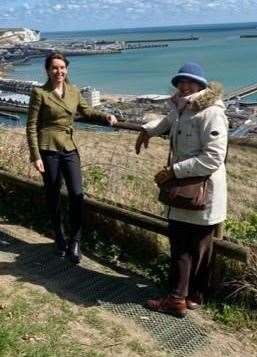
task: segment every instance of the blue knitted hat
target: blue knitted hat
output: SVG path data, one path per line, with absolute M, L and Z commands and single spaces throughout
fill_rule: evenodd
M 198 64 L 196 63 L 185 63 L 179 70 L 177 74 L 173 77 L 171 81 L 174 86 L 177 87 L 180 78 L 181 79 L 190 79 L 198 83 L 205 88 L 207 87 L 207 80 L 206 80 L 203 68 Z

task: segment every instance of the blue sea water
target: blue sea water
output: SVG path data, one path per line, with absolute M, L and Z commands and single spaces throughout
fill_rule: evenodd
M 257 38 L 246 39 L 240 38 L 241 34 L 257 34 L 257 23 L 250 24 L 216 25 L 173 27 L 133 29 L 69 32 L 43 33 L 42 37 L 49 39 L 60 40 L 68 39 L 77 40 L 87 39 L 104 40 L 122 40 L 168 38 L 181 37 L 194 35 L 199 37 L 199 41 L 170 42 L 168 47 L 124 51 L 120 54 L 70 57 L 70 75 L 72 82 L 80 86 L 88 85 L 109 93 L 130 94 L 157 93 L 165 94 L 170 91 L 170 78 L 184 62 L 195 61 L 200 63 L 204 66 L 208 80 L 217 80 L 223 83 L 226 90 L 257 82 Z M 18 66 L 7 76 L 13 78 L 44 81 L 46 77 L 44 71 L 42 58 L 33 59 L 31 66 Z

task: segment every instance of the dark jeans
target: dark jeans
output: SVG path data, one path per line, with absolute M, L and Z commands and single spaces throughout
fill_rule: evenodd
M 66 244 L 64 238 L 61 221 L 60 195 L 60 191 L 62 184 L 62 179 L 64 178 L 68 193 L 69 201 L 70 225 L 70 240 L 80 240 L 82 219 L 82 206 L 83 202 L 82 183 L 80 160 L 77 150 L 69 151 L 52 151 L 42 150 L 40 153 L 44 164 L 45 172 L 43 176 L 47 202 L 48 207 L 55 235 L 56 244 L 59 249 L 65 248 Z
M 206 292 L 209 282 L 210 266 L 213 248 L 213 236 L 216 225 L 203 226 L 176 221 L 171 220 L 169 223 L 169 232 L 171 248 L 171 257 L 170 278 L 171 294 L 176 297 L 184 298 L 188 296 L 198 295 L 202 295 Z

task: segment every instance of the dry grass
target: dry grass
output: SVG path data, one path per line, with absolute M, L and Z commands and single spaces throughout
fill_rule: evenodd
M 157 200 L 157 189 L 153 182 L 154 175 L 166 162 L 168 149 L 167 141 L 161 138 L 152 138 L 148 150 L 144 150 L 138 157 L 135 153 L 134 146 L 137 135 L 124 132 L 117 132 L 107 133 L 78 131 L 76 137 L 81 157 L 84 187 L 86 192 L 99 198 L 125 205 L 133 209 L 139 209 L 163 216 L 164 210 Z M 229 215 L 235 218 L 244 218 L 252 212 L 257 210 L 257 170 L 256 166 L 257 158 L 257 148 L 231 144 L 227 163 L 229 198 Z M 14 174 L 20 174 L 38 180 L 42 179 L 29 163 L 27 144 L 23 129 L 16 129 L 8 130 L 0 129 L 0 168 Z
M 257 159 L 257 147 L 252 147 L 237 145 L 231 145 L 229 149 L 229 154 L 227 168 L 228 177 L 229 207 L 229 215 L 239 218 L 244 218 L 253 211 L 257 211 L 257 179 L 256 181 L 257 173 L 257 169 L 256 165 Z
M 225 284 L 232 292 L 226 297 L 236 300 L 244 301 L 246 304 L 256 310 L 257 304 L 257 248 L 252 246 L 252 250 L 250 255 L 249 262 L 244 269 L 241 274 L 240 279 L 231 280 L 226 282 Z
M 0 283 L 1 292 L 0 297 L 0 356 L 6 357 L 19 356 L 41 356 L 50 357 L 54 356 L 99 357 L 137 357 L 141 356 L 162 357 L 169 356 L 166 352 L 162 351 L 148 334 L 129 320 L 115 316 L 99 307 L 84 308 L 73 303 L 63 300 L 40 286 L 29 283 L 21 283 L 4 276 Z

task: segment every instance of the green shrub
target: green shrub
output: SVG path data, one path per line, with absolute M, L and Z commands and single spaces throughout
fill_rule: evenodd
M 245 219 L 241 221 L 237 219 L 233 218 L 229 218 L 225 223 L 225 229 L 229 237 L 239 240 L 245 243 L 256 243 L 257 245 L 257 213 L 253 213 L 250 215 Z

